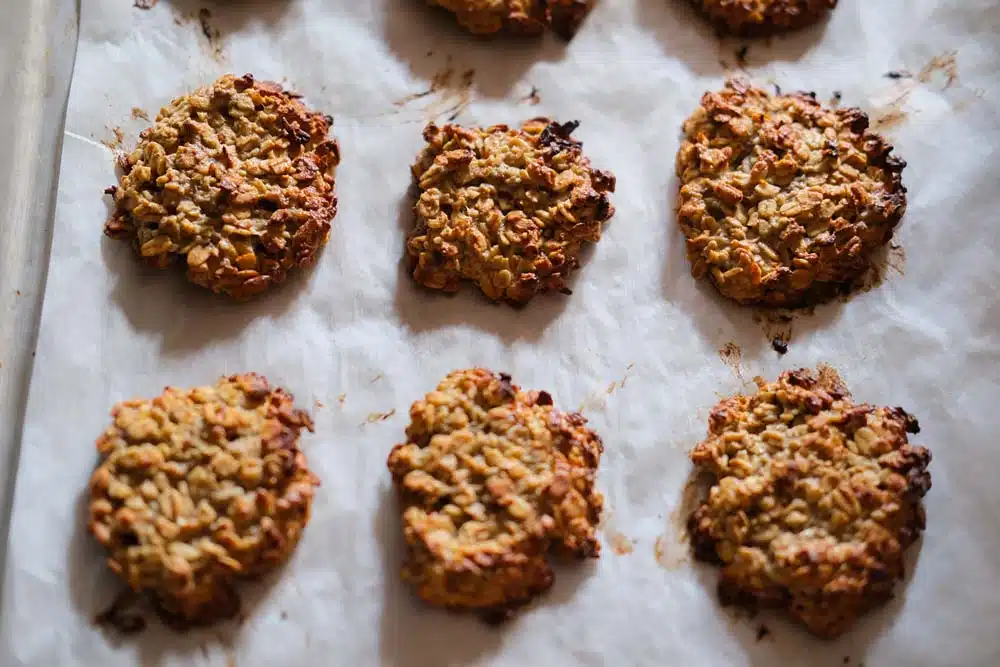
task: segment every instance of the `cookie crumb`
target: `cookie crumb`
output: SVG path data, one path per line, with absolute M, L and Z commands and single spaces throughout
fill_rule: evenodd
M 138 107 L 133 107 L 131 110 L 131 117 L 136 120 L 144 120 L 148 121 L 149 117 L 147 113 L 142 109 Z
M 774 337 L 771 342 L 772 349 L 780 355 L 786 354 L 788 350 L 788 346 L 787 341 L 779 337 Z
M 756 641 L 759 642 L 768 637 L 771 633 L 770 629 L 764 624 L 760 624 L 757 629 L 756 634 Z

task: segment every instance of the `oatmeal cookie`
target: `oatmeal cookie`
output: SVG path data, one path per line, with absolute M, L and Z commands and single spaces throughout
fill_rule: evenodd
M 763 36 L 797 29 L 819 21 L 831 10 L 836 7 L 838 0 L 693 0 L 695 6 L 723 31 L 732 34 L 743 36 Z
M 142 132 L 136 150 L 119 158 L 122 174 L 119 186 L 107 189 L 114 198 L 114 211 L 104 230 L 109 237 L 130 241 L 144 262 L 163 269 L 179 258 L 186 264 L 188 278 L 194 283 L 239 299 L 250 297 L 285 279 L 287 271 L 312 264 L 327 240 L 337 204 L 334 186 L 334 170 L 340 159 L 338 143 L 327 137 L 332 118 L 307 110 L 294 93 L 285 92 L 278 84 L 256 81 L 250 74 L 240 77 L 225 75 L 213 84 L 176 99 L 159 113 L 153 125 Z
M 441 7 L 455 14 L 459 23 L 473 34 L 484 35 L 496 33 L 502 30 L 515 34 L 534 35 L 540 34 L 548 27 L 561 36 L 568 39 L 574 34 L 590 10 L 594 0 L 427 0 L 431 4 Z
M 596 533 L 604 498 L 594 487 L 602 446 L 599 437 L 585 426 L 584 416 L 557 411 L 547 391 L 522 392 L 508 377 L 482 369 L 455 371 L 411 408 L 406 443 L 395 445 L 387 461 L 401 503 L 406 552 L 403 574 L 427 603 L 458 609 L 472 609 L 500 618 L 549 588 L 554 578 L 546 559 L 548 552 L 571 557 L 598 557 L 600 547 Z
M 700 108 L 683 125 L 685 137 L 677 155 L 676 168 L 681 184 L 676 218 L 687 239 L 687 252 L 695 278 L 708 275 L 722 294 L 741 303 L 780 307 L 796 307 L 820 301 L 852 287 L 869 267 L 874 252 L 889 242 L 906 209 L 906 192 L 900 177 L 906 163 L 892 155 L 892 146 L 870 130 L 867 116 L 856 108 L 826 109 L 810 94 L 773 95 L 738 80 L 730 80 L 722 91 L 703 95 Z
M 599 241 L 604 223 L 615 213 L 609 195 L 616 188 L 613 174 L 593 169 L 581 150 L 582 144 L 570 136 L 579 123 L 557 123 L 540 117 L 525 123 L 519 131 L 500 124 L 482 129 L 429 124 L 423 133 L 428 145 L 411 168 L 420 193 L 415 208 L 415 224 L 406 247 L 415 281 L 429 288 L 455 292 L 463 279 L 473 281 L 490 299 L 523 305 L 537 293 L 553 290 L 568 292 L 566 278 L 577 265 L 582 243 Z
M 169 387 L 157 399 L 124 401 L 112 410 L 113 423 L 96 442 L 101 460 L 90 481 L 89 530 L 109 552 L 108 565 L 136 592 L 149 594 L 168 619 L 180 625 L 204 624 L 233 616 L 239 608 L 233 585 L 236 579 L 261 577 L 288 559 L 309 519 L 311 500 L 319 481 L 308 469 L 306 458 L 297 446 L 301 429 L 313 430 L 310 415 L 293 407 L 293 397 L 281 389 L 273 389 L 263 377 L 250 373 L 221 379 L 214 385 L 185 390 Z
M 902 409 L 855 404 L 832 368 L 821 366 L 817 371 L 802 369 L 782 374 L 774 384 L 759 379 L 756 395 L 739 395 L 722 400 L 710 414 L 708 436 L 690 453 L 697 472 L 705 473 L 714 480 L 706 497 L 688 519 L 695 556 L 722 567 L 718 593 L 724 603 L 785 608 L 818 636 L 834 638 L 848 629 L 860 614 L 890 599 L 895 581 L 904 575 L 903 551 L 916 540 L 926 525 L 922 498 L 931 487 L 929 450 L 908 443 L 907 433 L 918 433 L 917 421 Z

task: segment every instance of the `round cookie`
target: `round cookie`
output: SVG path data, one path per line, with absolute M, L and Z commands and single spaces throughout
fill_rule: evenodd
M 836 7 L 838 0 L 693 0 L 695 6 L 719 27 L 721 31 L 740 36 L 763 36 L 797 29 L 819 21 L 831 10 Z
M 256 81 L 250 74 L 240 77 L 230 75 L 171 102 L 142 134 L 135 150 L 119 158 L 122 175 L 118 186 L 107 189 L 114 198 L 114 213 L 104 227 L 106 235 L 131 242 L 144 262 L 163 269 L 178 259 L 186 264 L 189 281 L 242 300 L 285 280 L 287 272 L 313 263 L 328 237 L 337 206 L 333 173 L 340 159 L 338 143 L 327 137 L 332 118 L 307 110 L 295 94 L 284 91 L 275 83 Z
M 590 10 L 593 0 L 427 0 L 431 4 L 441 7 L 453 13 L 462 26 L 473 34 L 489 35 L 503 30 L 514 34 L 533 35 L 541 34 L 547 26 L 564 38 L 571 38 Z
M 834 638 L 848 629 L 861 614 L 890 599 L 895 581 L 903 577 L 903 551 L 916 540 L 926 525 L 922 498 L 931 487 L 929 450 L 909 444 L 907 434 L 919 432 L 916 420 L 901 409 L 854 403 L 834 370 L 822 366 L 817 371 L 802 369 L 782 374 L 774 384 L 759 379 L 756 395 L 739 395 L 722 400 L 710 414 L 708 436 L 690 453 L 697 472 L 712 477 L 710 491 L 688 520 L 695 556 L 720 566 L 719 596 L 723 603 L 784 608 L 820 637 Z
M 272 389 L 265 378 L 252 373 L 220 379 L 215 385 L 185 390 L 168 387 L 157 399 L 124 401 L 112 410 L 113 423 L 96 442 L 101 460 L 90 481 L 89 529 L 109 552 L 108 565 L 136 592 L 149 594 L 170 621 L 181 626 L 203 624 L 231 617 L 238 611 L 239 601 L 233 586 L 236 579 L 261 577 L 288 559 L 309 519 L 311 501 L 318 482 L 297 445 L 301 429 L 313 430 L 310 415 L 293 407 L 293 397 L 280 389 Z
M 681 183 L 676 218 L 687 239 L 687 252 L 695 278 L 707 275 L 723 295 L 743 304 L 793 308 L 821 301 L 852 287 L 869 267 L 874 253 L 889 242 L 907 207 L 901 173 L 906 163 L 892 155 L 892 146 L 870 130 L 867 116 L 856 108 L 826 109 L 810 94 L 773 95 L 738 80 L 730 80 L 722 91 L 704 94 L 699 109 L 682 125 L 685 136 L 676 158 L 676 170 Z
M 425 287 L 452 292 L 458 289 L 462 280 L 473 281 L 490 299 L 523 305 L 536 294 L 553 290 L 568 292 L 566 279 L 577 264 L 582 244 L 599 241 L 604 223 L 615 213 L 609 195 L 616 188 L 613 174 L 593 169 L 581 150 L 581 143 L 570 137 L 578 123 L 557 123 L 540 117 L 525 123 L 520 130 L 501 125 L 481 128 L 429 124 L 423 134 L 428 144 L 411 168 L 420 194 L 414 208 L 416 221 L 406 244 L 414 279 Z
M 479 368 L 453 372 L 411 409 L 406 443 L 395 445 L 387 461 L 400 500 L 406 549 L 403 576 L 426 602 L 451 608 L 478 610 L 493 618 L 502 618 L 552 586 L 553 575 L 545 557 L 549 552 L 572 557 L 597 557 L 600 549 L 596 534 L 604 499 L 594 486 L 603 444 L 581 415 L 558 412 L 547 392 L 522 392 L 508 377 Z

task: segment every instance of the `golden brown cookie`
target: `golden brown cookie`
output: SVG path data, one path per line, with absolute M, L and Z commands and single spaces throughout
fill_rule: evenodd
M 411 168 L 420 193 L 415 208 L 415 224 L 406 245 L 415 281 L 429 288 L 456 292 L 462 280 L 472 281 L 491 299 L 523 305 L 536 294 L 552 290 L 568 292 L 566 279 L 576 266 L 583 243 L 599 241 L 603 224 L 615 213 L 609 197 L 615 188 L 615 178 L 611 173 L 595 170 L 582 152 L 580 142 L 569 136 L 578 124 L 574 122 L 561 124 L 541 118 L 526 122 L 519 131 L 500 124 L 483 129 L 429 125 L 423 133 L 428 145 Z
M 307 110 L 295 94 L 286 92 L 278 84 L 256 81 L 250 74 L 240 77 L 225 75 L 213 84 L 176 99 L 159 113 L 153 125 L 142 132 L 136 149 L 118 159 L 123 173 L 118 186 L 107 189 L 114 198 L 114 213 L 105 226 L 106 235 L 131 242 L 144 262 L 163 269 L 179 258 L 186 265 L 188 278 L 194 283 L 239 299 L 248 298 L 285 279 L 287 272 L 313 263 L 328 237 L 337 206 L 333 175 L 340 158 L 338 143 L 327 137 L 332 118 Z
M 568 39 L 574 34 L 590 10 L 594 0 L 427 0 L 431 4 L 441 7 L 453 13 L 461 25 L 473 34 L 486 35 L 504 31 L 515 34 L 534 35 L 540 34 L 548 27 L 558 34 Z
M 869 267 L 874 253 L 889 242 L 906 209 L 906 192 L 900 177 L 906 163 L 892 155 L 892 146 L 870 130 L 867 116 L 856 108 L 826 109 L 809 94 L 774 95 L 739 80 L 730 80 L 722 91 L 703 95 L 699 109 L 683 125 L 685 138 L 677 154 L 676 168 L 681 184 L 676 218 L 687 239 L 687 252 L 695 278 L 707 275 L 723 295 L 744 304 L 784 307 L 807 305 L 851 288 Z
M 581 415 L 557 411 L 548 392 L 523 392 L 508 377 L 479 368 L 453 372 L 411 409 L 406 443 L 395 445 L 387 461 L 401 504 L 406 551 L 403 576 L 426 602 L 456 609 L 474 609 L 501 618 L 551 587 L 554 577 L 546 559 L 549 553 L 578 558 L 598 556 L 600 548 L 596 533 L 604 500 L 594 485 L 603 444 Z
M 721 401 L 710 414 L 708 436 L 690 454 L 697 471 L 713 478 L 709 493 L 688 520 L 695 556 L 720 566 L 719 597 L 725 604 L 785 608 L 819 637 L 836 637 L 848 629 L 862 613 L 890 599 L 895 581 L 903 577 L 903 551 L 916 540 L 926 525 L 922 498 L 931 487 L 929 450 L 909 444 L 907 433 L 918 433 L 917 421 L 902 409 L 855 404 L 834 370 L 824 367 L 786 372 L 774 383 L 758 382 L 757 394 L 734 396 Z
M 838 0 L 693 0 L 695 6 L 718 26 L 723 32 L 743 36 L 761 36 L 798 29 L 821 20 L 829 11 L 836 7 Z
M 301 429 L 313 430 L 309 414 L 294 408 L 292 396 L 280 389 L 272 389 L 265 378 L 252 373 L 220 379 L 215 385 L 185 390 L 168 387 L 157 399 L 124 401 L 112 410 L 113 423 L 96 442 L 101 460 L 90 481 L 89 529 L 109 553 L 108 564 L 135 592 L 149 594 L 170 621 L 180 625 L 204 624 L 231 617 L 238 611 L 239 600 L 233 586 L 237 579 L 261 577 L 288 559 L 309 519 L 311 501 L 318 482 L 297 445 Z

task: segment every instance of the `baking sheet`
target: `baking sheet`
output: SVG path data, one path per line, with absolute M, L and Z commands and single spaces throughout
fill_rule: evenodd
M 208 4 L 163 0 L 143 11 L 125 0 L 83 0 L 78 52 L 67 118 L 49 276 L 23 437 L 0 614 L 0 664 L 7 665 L 681 665 L 996 665 L 1000 659 L 1000 557 L 999 447 L 994 446 L 1000 353 L 996 207 L 1000 193 L 997 62 L 1000 57 L 1000 11 L 991 0 L 843 0 L 828 23 L 787 38 L 751 43 L 718 39 L 679 0 L 604 0 L 572 43 L 482 41 L 463 36 L 450 21 L 413 0 L 288 0 Z M 927 497 L 928 529 L 896 599 L 837 642 L 818 642 L 778 617 L 741 618 L 721 609 L 714 596 L 714 571 L 690 564 L 680 529 L 688 450 L 704 434 L 708 411 L 720 396 L 748 386 L 750 378 L 822 361 L 839 369 L 859 400 L 906 406 L 924 427 L 917 441 L 933 448 L 933 488 Z M 309 528 L 289 566 L 246 595 L 243 621 L 177 636 L 154 624 L 138 636 L 116 639 L 91 623 L 118 590 L 85 528 L 83 492 L 96 458 L 93 444 L 115 402 L 246 370 L 261 372 L 293 392 L 315 415 L 316 431 L 303 445 L 323 483 Z M 906 160 L 910 204 L 880 286 L 774 328 L 690 279 L 681 237 L 672 221 L 679 126 L 705 91 L 742 68 L 759 83 L 809 91 L 869 110 Z M 452 369 L 476 365 L 510 372 L 523 387 L 548 389 L 564 408 L 582 407 L 607 444 L 599 481 L 609 504 L 602 557 L 596 564 L 560 568 L 552 594 L 502 628 L 424 608 L 397 579 L 401 539 L 384 460 L 405 427 L 407 407 Z M 179 273 L 143 271 L 126 246 L 100 238 L 109 205 L 100 192 L 115 181 L 112 157 L 172 98 L 229 71 L 282 81 L 304 94 L 309 104 L 333 115 L 344 158 L 337 176 L 341 210 L 317 267 L 253 303 L 231 304 L 186 284 Z M 470 289 L 450 298 L 418 291 L 399 263 L 409 220 L 408 166 L 421 146 L 422 124 L 452 116 L 465 123 L 515 122 L 538 114 L 582 121 L 578 133 L 595 165 L 618 174 L 617 214 L 573 281 L 573 295 L 538 298 L 523 311 L 490 305 Z M 769 338 L 790 335 L 787 355 L 777 355 Z

